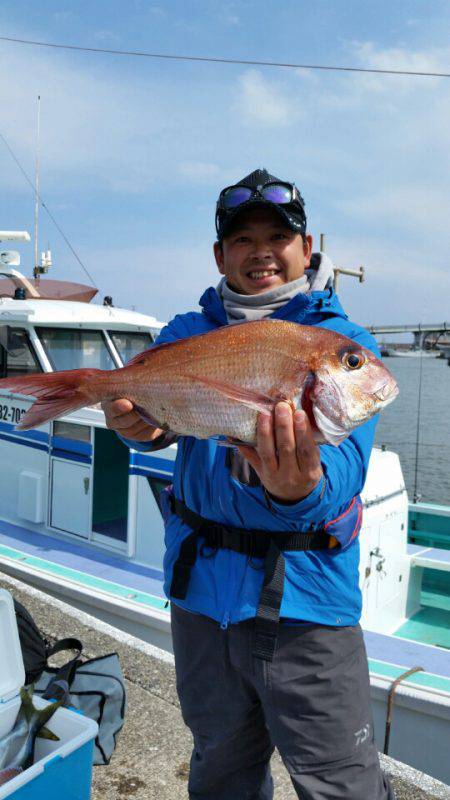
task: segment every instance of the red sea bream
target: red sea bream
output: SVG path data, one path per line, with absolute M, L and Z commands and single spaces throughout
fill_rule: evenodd
M 257 413 L 272 413 L 276 403 L 284 399 L 294 408 L 304 408 L 312 425 L 316 440 L 337 445 L 356 427 L 372 417 L 397 396 L 398 388 L 392 375 L 374 354 L 354 341 L 327 328 L 306 326 L 290 322 L 267 319 L 219 328 L 214 331 L 154 347 L 138 355 L 122 368 L 108 371 L 84 369 L 0 379 L 0 390 L 35 397 L 35 401 L 17 427 L 26 430 L 82 407 L 113 399 L 126 398 L 133 402 L 141 416 L 157 427 L 201 439 L 218 436 L 251 444 L 255 444 Z

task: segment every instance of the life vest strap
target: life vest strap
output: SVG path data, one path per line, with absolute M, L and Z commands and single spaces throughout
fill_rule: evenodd
M 228 549 L 252 557 L 265 558 L 264 580 L 255 623 L 255 636 L 253 650 L 253 655 L 264 660 L 272 661 L 276 649 L 279 618 L 284 586 L 285 562 L 283 551 L 304 551 L 330 549 L 330 535 L 323 530 L 315 530 L 302 533 L 296 532 L 255 530 L 233 527 L 204 518 L 191 510 L 183 502 L 172 495 L 170 501 L 171 508 L 193 531 L 182 541 L 178 558 L 174 565 L 170 596 L 176 599 L 186 599 L 191 572 L 197 558 L 199 537 L 205 539 L 203 545 L 213 550 Z

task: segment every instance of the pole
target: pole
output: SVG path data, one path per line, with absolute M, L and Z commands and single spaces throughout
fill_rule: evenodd
M 39 178 L 40 134 L 40 96 L 38 96 L 37 119 L 36 159 L 35 168 L 35 194 L 34 235 L 34 274 L 36 278 L 39 264 L 38 247 L 38 225 L 39 203 Z

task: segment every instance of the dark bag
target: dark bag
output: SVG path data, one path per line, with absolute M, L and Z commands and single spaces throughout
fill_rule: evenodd
M 123 675 L 117 653 L 113 653 L 86 661 L 75 659 L 60 669 L 48 667 L 35 685 L 34 691 L 47 699 L 58 697 L 68 684 L 68 696 L 66 704 L 79 710 L 86 716 L 97 722 L 99 729 L 95 742 L 93 761 L 94 765 L 108 764 L 115 749 L 117 736 L 123 726 L 126 707 L 126 693 Z
M 53 655 L 64 650 L 73 650 L 77 651 L 76 659 L 81 655 L 82 645 L 78 639 L 70 638 L 62 639 L 51 645 L 40 632 L 30 613 L 20 602 L 13 598 L 20 642 L 25 671 L 25 684 L 27 685 L 35 682 L 47 668 L 48 659 Z M 74 660 L 72 656 L 70 663 Z
M 114 653 L 84 662 L 80 658 L 83 646 L 79 639 L 69 638 L 60 640 L 52 645 L 44 638 L 27 609 L 18 601 L 14 599 L 14 603 L 27 684 L 34 683 L 34 692 L 48 699 L 63 699 L 63 705 L 74 707 L 79 710 L 86 716 L 97 722 L 99 730 L 94 749 L 94 764 L 108 764 L 116 746 L 116 737 L 123 726 L 126 706 L 126 692 L 118 655 Z M 63 667 L 50 667 L 47 662 L 50 657 L 64 650 L 75 650 L 76 654 Z

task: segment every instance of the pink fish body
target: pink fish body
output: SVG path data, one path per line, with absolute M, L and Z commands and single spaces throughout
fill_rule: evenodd
M 138 355 L 123 368 L 109 371 L 85 369 L 1 379 L 0 391 L 5 390 L 38 398 L 17 427 L 25 430 L 84 406 L 119 398 L 129 398 L 142 416 L 157 427 L 201 439 L 217 436 L 254 444 L 258 413 L 271 413 L 276 403 L 285 399 L 294 408 L 304 408 L 313 426 L 317 441 L 338 444 L 356 427 L 374 415 L 397 396 L 398 390 L 395 380 L 380 360 L 369 351 L 348 338 L 328 329 L 275 320 L 262 320 L 219 328 L 212 332 L 157 346 Z
M 0 786 L 1 786 L 14 778 L 23 771 L 20 767 L 18 768 L 5 769 L 0 771 Z

